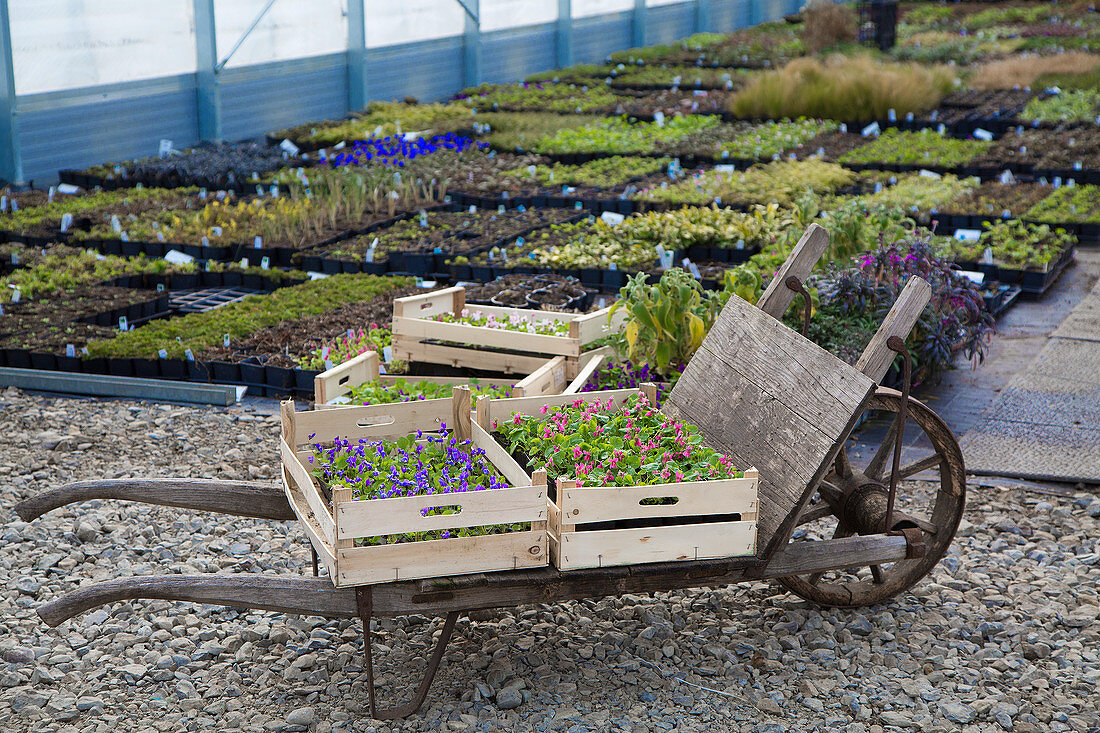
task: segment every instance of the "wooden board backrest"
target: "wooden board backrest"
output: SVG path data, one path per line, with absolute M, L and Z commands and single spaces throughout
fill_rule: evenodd
M 894 304 L 857 362 L 855 368 L 879 383 L 898 355 L 888 347 L 887 340 L 895 335 L 904 340 L 910 333 L 931 297 L 931 287 L 928 282 L 917 276 L 910 276 Z
M 739 467 L 757 467 L 760 477 L 757 551 L 767 558 L 774 549 L 770 544 L 784 519 L 800 504 L 807 486 L 818 481 L 820 468 L 835 455 L 838 439 L 848 434 L 856 414 L 875 389 L 874 381 L 738 296 L 732 296 L 661 409 L 698 427 L 706 444 L 731 456 Z
M 777 319 L 781 318 L 797 294 L 785 284 L 788 277 L 793 276 L 804 283 L 829 245 L 829 232 L 815 222 L 808 227 L 762 295 L 756 305 L 759 309 Z

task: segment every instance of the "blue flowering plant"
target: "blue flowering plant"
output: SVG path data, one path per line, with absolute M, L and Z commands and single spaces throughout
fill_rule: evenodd
M 336 437 L 332 445 L 313 444 L 313 454 L 308 458 L 312 475 L 329 495 L 333 488 L 349 488 L 355 501 L 422 496 L 440 496 L 440 505 L 420 510 L 424 517 L 459 514 L 462 494 L 508 487 L 507 483 L 482 450 L 467 440 L 460 440 L 443 424 L 439 433 L 432 434 L 417 430 L 415 434 L 392 440 L 349 439 Z M 357 546 L 368 546 L 485 535 L 530 530 L 530 522 L 426 531 L 417 531 L 356 539 Z
M 479 149 L 487 148 L 489 144 L 451 133 L 408 139 L 401 135 L 396 135 L 358 140 L 334 155 L 330 155 L 327 160 L 333 167 L 350 166 L 359 166 L 371 164 L 393 167 L 404 167 L 405 163 L 420 157 L 443 151 L 452 151 L 460 153 L 472 148 Z

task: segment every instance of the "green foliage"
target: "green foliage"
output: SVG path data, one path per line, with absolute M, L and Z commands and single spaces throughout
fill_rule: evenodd
M 575 129 L 561 130 L 540 140 L 535 147 L 536 152 L 557 154 L 602 152 L 620 154 L 651 153 L 658 142 L 673 142 L 719 124 L 719 118 L 709 115 L 671 117 L 660 126 L 655 122 L 633 122 L 624 117 L 607 118 Z
M 1070 89 L 1044 99 L 1036 98 L 1031 100 L 1020 114 L 1021 119 L 1032 121 L 1053 123 L 1068 122 L 1090 122 L 1100 116 L 1100 89 Z
M 683 269 L 675 268 L 665 272 L 656 284 L 647 284 L 648 275 L 641 273 L 632 276 L 620 291 L 620 297 L 611 308 L 611 314 L 622 309 L 627 315 L 617 349 L 634 365 L 649 364 L 662 375 L 679 374 L 699 347 L 729 295 L 713 291 L 704 291 L 698 281 Z
M 317 123 L 310 123 L 274 133 L 275 137 L 309 142 L 322 147 L 329 146 L 344 141 L 353 141 L 417 131 L 447 132 L 456 130 L 467 124 L 473 112 L 468 106 L 458 104 L 409 104 L 398 102 L 372 102 L 364 113 L 356 115 L 352 119 Z
M 734 139 L 721 145 L 720 149 L 731 157 L 755 160 L 766 160 L 798 146 L 812 139 L 817 135 L 837 129 L 838 123 L 828 120 L 799 119 L 795 121 L 786 120 L 776 121 L 768 121 L 754 125 L 750 131 L 737 135 Z
M 511 111 L 534 111 L 564 113 L 581 113 L 598 111 L 603 108 L 614 107 L 620 100 L 601 81 L 592 86 L 568 84 L 540 83 L 535 82 L 500 85 L 485 84 L 463 90 L 458 97 L 480 109 Z
M 964 165 L 993 146 L 993 141 L 974 139 L 959 139 L 946 137 L 928 129 L 917 132 L 900 131 L 895 128 L 889 128 L 873 141 L 841 155 L 838 162 L 846 164 L 858 164 L 877 163 L 953 167 Z
M 667 417 L 648 404 L 644 397 L 633 397 L 615 411 L 606 410 L 596 401 L 586 403 L 579 399 L 573 404 L 541 409 L 539 415 L 516 414 L 495 427 L 508 447 L 520 450 L 529 457 L 529 469 L 544 467 L 553 479 L 573 478 L 582 486 L 630 486 L 742 477 L 743 473 L 734 467 L 728 457 L 705 446 L 695 427 Z M 647 499 L 648 504 L 672 503 L 671 500 Z
M 193 188 L 173 189 L 147 188 L 143 187 L 105 191 L 95 191 L 83 196 L 58 196 L 51 202 L 36 206 L 30 206 L 4 216 L 2 226 L 6 231 L 25 232 L 35 227 L 46 226 L 56 231 L 64 214 L 71 214 L 75 220 L 84 216 L 96 218 L 98 213 L 109 209 L 131 205 L 141 208 L 173 204 L 184 208 L 184 202 L 192 203 L 188 196 L 198 190 Z M 202 202 L 196 198 L 192 202 L 198 207 Z
M 483 132 L 479 134 L 479 139 L 502 151 L 524 151 L 534 149 L 543 138 L 555 135 L 562 131 L 583 127 L 597 122 L 600 118 L 576 114 L 564 115 L 549 113 L 525 112 L 483 112 L 476 115 L 467 127 L 471 128 L 475 122 Z
M 1055 261 L 1065 250 L 1076 246 L 1077 238 L 1062 228 L 1053 228 L 1047 224 L 1036 225 L 1017 220 L 1012 220 L 1007 222 L 982 223 L 986 230 L 979 241 L 978 247 L 990 249 L 996 262 L 1009 268 L 1045 271 L 1051 262 Z
M 1024 216 L 1025 219 L 1052 224 L 1073 223 L 1100 223 L 1100 185 L 1076 185 L 1074 186 L 1063 186 L 1055 190 L 1047 197 L 1028 210 Z
M 390 381 L 371 381 L 350 387 L 347 404 L 358 405 L 373 405 L 399 403 L 413 401 L 447 398 L 452 397 L 454 385 L 433 382 L 425 380 L 411 381 L 404 378 L 400 378 Z M 474 399 L 483 394 L 495 399 L 512 397 L 512 387 L 500 385 L 484 384 L 473 377 L 468 384 Z
M 221 343 L 224 333 L 233 338 L 240 338 L 283 321 L 324 313 L 349 303 L 366 301 L 378 295 L 412 284 L 411 279 L 346 274 L 333 276 L 282 289 L 266 295 L 254 295 L 211 311 L 151 322 L 136 330 L 120 334 L 110 341 L 95 341 L 88 344 L 89 357 L 134 357 L 155 358 L 162 348 L 173 358 L 183 358 L 187 349 L 195 353 Z
M 520 181 L 533 180 L 541 186 L 573 186 L 603 188 L 611 188 L 645 176 L 657 173 L 666 168 L 670 162 L 670 158 L 659 158 L 624 156 L 610 156 L 575 165 L 560 163 L 534 165 L 532 171 L 530 167 L 512 169 L 501 175 L 512 177 Z
M 862 198 L 869 207 L 878 206 L 899 209 L 909 212 L 928 212 L 942 208 L 950 202 L 973 191 L 981 184 L 976 177 L 960 178 L 951 174 L 944 174 L 941 178 L 924 176 L 917 173 L 900 176 L 895 185 L 885 188 L 880 192 L 867 195 Z
M 633 197 L 637 200 L 686 204 L 707 204 L 713 202 L 731 205 L 747 205 L 772 201 L 787 206 L 809 189 L 817 193 L 827 193 L 852 183 L 855 175 L 841 166 L 811 158 L 799 161 L 784 160 L 751 167 L 743 172 L 725 172 L 716 169 L 702 172 L 678 182 L 643 190 Z

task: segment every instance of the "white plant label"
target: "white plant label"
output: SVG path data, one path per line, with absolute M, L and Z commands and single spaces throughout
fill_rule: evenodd
M 665 114 L 659 110 L 654 113 L 654 121 L 658 128 L 663 128 L 665 120 Z
M 880 133 L 881 129 L 877 121 L 868 125 L 861 130 L 861 135 L 865 137 L 876 136 Z
M 158 157 L 162 159 L 169 157 L 171 155 L 173 147 L 173 141 L 169 139 L 161 139 L 159 142 Z
M 280 144 L 279 147 L 286 152 L 291 155 L 296 155 L 301 151 L 298 147 L 288 139 L 284 139 Z
M 172 264 L 186 264 L 194 261 L 194 257 L 185 253 L 173 249 L 168 251 L 163 258 L 166 261 Z
M 187 361 L 195 361 L 195 359 L 192 351 L 189 348 L 185 350 L 185 357 Z
M 954 235 L 954 239 L 958 241 L 977 241 L 981 235 L 981 231 L 972 229 L 956 229 Z
M 71 344 L 66 344 L 65 349 L 65 356 L 73 359 L 76 355 L 75 345 Z
M 167 359 L 168 357 L 168 352 L 164 349 L 160 349 L 158 352 L 158 357 L 161 359 Z
M 974 137 L 986 141 L 992 141 L 994 137 L 993 133 L 984 129 L 980 128 L 976 128 L 973 133 Z
M 245 268 L 249 267 L 249 260 L 247 257 L 243 257 L 240 262 L 240 267 Z
M 73 215 L 70 213 L 66 213 L 62 215 L 60 225 L 60 230 L 62 233 L 67 232 L 72 225 L 73 221 Z
M 615 226 L 621 223 L 625 220 L 625 216 L 614 212 L 603 212 L 601 215 L 601 219 L 608 224 L 612 226 Z
M 392 346 L 383 346 L 383 360 L 385 363 L 389 363 L 393 361 L 392 352 Z
M 261 260 L 260 265 L 262 269 L 266 270 L 270 268 L 270 258 L 265 256 Z
M 120 331 L 128 331 L 128 321 L 126 316 L 120 316 L 118 319 L 118 326 Z
M 231 343 L 230 336 L 227 332 L 223 336 L 223 347 L 229 348 Z

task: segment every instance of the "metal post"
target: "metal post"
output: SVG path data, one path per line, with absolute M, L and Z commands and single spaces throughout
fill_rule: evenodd
M 363 109 L 369 101 L 368 76 L 366 66 L 366 38 L 364 0 L 348 0 L 348 41 L 347 64 L 348 104 L 349 111 L 357 111 Z
M 646 0 L 634 0 L 634 6 L 632 16 L 632 47 L 641 47 L 647 45 L 647 19 Z
M 468 87 L 477 86 L 481 80 L 480 4 L 478 0 L 459 0 L 465 11 L 463 45 L 464 75 L 464 85 Z
M 10 19 L 7 0 L 0 0 L 0 178 L 15 184 L 23 184 L 23 173 L 17 119 L 17 99 L 14 74 Z
M 747 0 L 749 6 L 748 11 L 748 21 L 747 25 L 750 27 L 761 22 L 760 18 L 761 14 L 760 7 L 761 0 Z
M 558 9 L 556 29 L 556 48 L 555 59 L 557 68 L 564 68 L 573 65 L 573 51 L 572 47 L 573 35 L 572 8 L 572 0 L 558 0 Z
M 694 15 L 694 29 L 696 33 L 704 32 L 711 30 L 711 0 L 695 0 Z
M 214 0 L 193 0 L 196 35 L 196 50 L 197 70 L 196 74 L 198 109 L 199 135 L 201 139 L 209 141 L 222 141 L 222 122 L 220 90 L 217 69 L 218 62 L 214 8 Z

